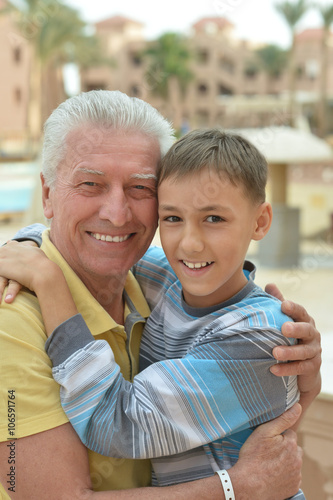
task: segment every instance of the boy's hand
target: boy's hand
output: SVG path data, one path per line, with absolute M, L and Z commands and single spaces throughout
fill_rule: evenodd
M 23 285 L 29 287 L 30 282 L 26 283 L 29 272 L 37 273 L 38 272 L 28 267 L 31 262 L 31 249 L 28 250 L 27 247 L 34 247 L 36 252 L 42 253 L 42 251 L 38 249 L 38 245 L 34 242 L 30 240 L 18 243 L 18 242 L 9 240 L 6 245 L 0 248 L 0 303 L 5 290 L 8 285 L 4 301 L 7 303 L 13 302 Z M 23 260 L 22 262 L 19 260 L 20 256 L 25 257 L 26 265 Z M 28 252 L 26 256 L 23 252 Z M 19 272 L 23 268 L 23 273 Z

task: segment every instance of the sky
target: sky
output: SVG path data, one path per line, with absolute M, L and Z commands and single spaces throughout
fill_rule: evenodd
M 67 4 L 77 8 L 81 13 L 84 20 L 92 23 L 115 15 L 122 15 L 143 23 L 145 36 L 149 39 L 155 38 L 164 32 L 169 31 L 180 32 L 186 34 L 194 23 L 201 18 L 217 16 L 227 17 L 235 26 L 236 35 L 242 38 L 256 42 L 275 43 L 283 47 L 288 47 L 290 40 L 290 34 L 283 20 L 277 12 L 274 5 L 282 0 L 168 0 L 164 1 L 154 0 L 119 0 L 115 1 L 95 0 L 65 0 Z M 299 26 L 301 28 L 320 26 L 320 16 L 312 9 L 304 18 Z M 332 0 L 316 0 L 320 5 L 331 4 Z

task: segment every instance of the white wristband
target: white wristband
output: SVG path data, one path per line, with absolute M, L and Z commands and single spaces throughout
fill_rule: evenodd
M 219 477 L 220 478 L 223 489 L 224 490 L 225 500 L 235 500 L 235 497 L 233 488 L 231 480 L 229 475 L 227 471 L 225 470 L 220 470 L 215 472 Z

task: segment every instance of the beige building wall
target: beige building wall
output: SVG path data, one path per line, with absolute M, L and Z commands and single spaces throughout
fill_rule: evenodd
M 224 18 L 205 18 L 194 24 L 188 38 L 193 57 L 191 65 L 194 77 L 181 101 L 181 110 L 175 110 L 182 115 L 183 126 L 195 127 L 220 125 L 226 127 L 246 127 L 286 124 L 287 120 L 287 97 L 288 79 L 286 73 L 277 78 L 269 78 L 264 71 L 252 71 L 256 47 L 250 43 L 236 38 L 233 25 Z M 120 16 L 115 16 L 95 24 L 97 36 L 101 39 L 104 52 L 109 59 L 109 65 L 82 70 L 82 91 L 98 88 L 107 89 L 118 89 L 132 96 L 143 98 L 159 109 L 168 119 L 173 120 L 175 113 L 170 104 L 154 94 L 154 85 L 146 79 L 147 64 L 142 55 L 149 42 L 145 41 L 142 23 Z M 0 63 L 5 79 L 0 80 L 0 132 L 16 133 L 26 129 L 27 105 L 29 97 L 29 45 L 27 40 L 18 33 L 12 16 L 0 16 Z M 320 86 L 321 37 L 323 31 L 316 29 L 302 31 L 297 37 L 296 51 L 297 77 L 297 95 L 300 102 L 299 108 L 315 123 L 316 107 L 314 103 L 317 99 Z M 61 76 L 57 69 L 46 82 L 43 102 L 44 120 L 56 105 L 65 98 L 62 88 Z M 333 44 L 329 49 L 328 80 L 329 93 L 333 88 Z M 268 95 L 275 96 L 276 106 L 264 100 Z M 0 7 L 5 1 L 0 0 Z
M 233 24 L 222 18 L 205 18 L 193 25 L 188 41 L 193 56 L 191 67 L 194 77 L 188 87 L 182 103 L 183 122 L 193 127 L 220 125 L 227 127 L 266 126 L 273 123 L 277 125 L 287 123 L 288 76 L 286 72 L 275 78 L 270 77 L 262 70 L 258 70 L 258 65 L 255 61 L 255 51 L 258 47 L 235 37 Z M 165 102 L 154 94 L 153 89 L 145 77 L 147 66 L 141 55 L 148 43 L 144 40 L 142 24 L 119 15 L 96 24 L 96 31 L 103 43 L 105 54 L 110 57 L 111 67 L 93 68 L 82 73 L 82 90 L 97 88 L 118 89 L 132 95 L 143 98 L 159 109 L 167 118 L 172 119 L 175 114 L 170 105 L 172 98 Z M 296 55 L 297 75 L 297 97 L 300 103 L 298 108 L 312 119 L 315 115 L 314 103 L 318 98 L 320 82 L 321 39 L 322 30 L 304 30 L 297 37 Z M 259 98 L 270 94 L 283 101 L 274 108 Z M 330 47 L 329 64 L 329 88 L 333 88 L 333 47 Z M 241 106 L 239 102 L 240 95 L 243 99 Z M 255 110 L 252 103 L 256 103 Z
M 325 394 L 320 394 L 307 411 L 302 422 L 298 433 L 299 439 L 299 443 L 303 449 L 302 488 L 305 494 L 307 500 L 333 500 L 333 395 Z
M 144 70 L 142 58 L 140 54 L 142 50 L 146 48 L 146 43 L 143 36 L 143 24 L 125 18 L 121 16 L 114 17 L 100 22 L 95 25 L 97 35 L 101 41 L 104 54 L 108 57 L 110 62 L 109 66 L 93 68 L 82 71 L 82 90 L 86 91 L 97 88 L 112 90 L 120 90 L 132 96 L 137 96 L 142 98 L 147 97 L 148 88 L 145 89 L 144 76 Z
M 9 15 L 0 15 L 0 65 L 2 76 L 0 80 L 0 137 L 21 134 L 26 132 L 27 122 L 27 108 L 29 97 L 29 66 L 30 60 L 29 47 L 27 41 L 22 37 L 18 31 L 13 17 Z M 4 7 L 5 3 L 0 0 L 0 9 Z

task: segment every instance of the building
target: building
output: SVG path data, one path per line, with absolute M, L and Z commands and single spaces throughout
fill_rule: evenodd
M 224 18 L 214 17 L 201 19 L 193 25 L 188 41 L 193 57 L 191 68 L 193 79 L 181 101 L 182 122 L 193 127 L 221 124 L 227 127 L 261 126 L 285 124 L 288 120 L 288 78 L 286 72 L 271 77 L 261 68 L 254 51 L 260 47 L 234 37 L 234 25 Z M 146 77 L 147 63 L 141 52 L 148 46 L 143 34 L 143 24 L 117 15 L 96 24 L 96 34 L 102 40 L 105 53 L 110 56 L 110 67 L 92 68 L 82 73 L 82 90 L 97 88 L 118 89 L 131 95 L 143 98 L 159 109 L 164 115 L 173 120 L 175 113 L 171 105 L 173 97 L 167 102 L 155 96 Z M 298 112 L 306 115 L 310 119 L 312 127 L 316 128 L 316 104 L 319 98 L 321 75 L 322 37 L 323 31 L 319 29 L 308 29 L 296 36 L 297 93 Z M 333 49 L 330 45 L 329 54 L 328 89 L 333 89 Z
M 41 73 L 30 70 L 33 66 L 32 58 L 33 54 L 31 41 L 35 20 L 28 17 L 19 25 L 19 12 L 14 9 L 0 16 L 0 67 L 5 78 L 0 79 L 0 157 L 11 159 L 34 156 L 38 150 L 41 133 L 41 124 L 49 115 L 52 110 L 65 99 L 65 95 L 61 72 L 58 68 L 50 67 L 42 68 Z M 0 0 L 0 11 L 7 6 L 6 0 Z M 33 100 L 31 91 L 34 87 L 37 97 Z
M 288 80 L 286 72 L 270 77 L 260 66 L 255 52 L 259 47 L 236 37 L 233 24 L 223 17 L 213 17 L 201 19 L 193 25 L 187 39 L 192 55 L 191 69 L 193 76 L 184 96 L 173 95 L 177 90 L 176 86 L 167 102 L 154 94 L 154 77 L 158 81 L 159 75 L 151 75 L 147 78 L 147 59 L 143 54 L 149 43 L 144 36 L 144 26 L 137 21 L 121 16 L 115 16 L 95 24 L 96 35 L 101 41 L 103 52 L 109 59 L 109 65 L 91 67 L 81 71 L 81 87 L 83 91 L 94 89 L 118 89 L 132 96 L 136 96 L 148 101 L 180 128 L 220 125 L 227 127 L 261 126 L 286 124 L 288 120 Z M 0 82 L 0 103 L 2 111 L 0 118 L 0 135 L 18 136 L 26 131 L 29 111 L 30 65 L 30 50 L 29 37 L 19 32 L 13 15 L 1 15 L 0 20 L 0 39 L 1 45 L 0 62 L 3 72 L 7 77 Z M 322 29 L 307 29 L 297 35 L 295 54 L 297 70 L 297 93 L 298 111 L 310 120 L 312 128 L 316 130 L 317 108 L 321 87 Z M 60 75 L 56 75 L 52 71 L 44 75 L 43 96 L 43 120 L 47 117 L 52 109 L 65 98 Z M 333 44 L 329 45 L 327 72 L 329 95 L 332 102 L 333 76 Z M 7 0 L 0 0 L 0 10 L 5 4 Z M 332 131 L 333 123 L 329 123 Z
M 0 66 L 5 77 L 0 79 L 0 141 L 5 141 L 11 141 L 10 148 L 15 147 L 14 143 L 25 135 L 26 131 L 29 96 L 29 78 L 30 48 L 27 42 L 19 33 L 16 27 L 13 15 L 0 15 Z M 0 10 L 6 6 L 5 0 L 0 0 Z M 2 149 L 2 144 L 0 143 L 0 153 Z

